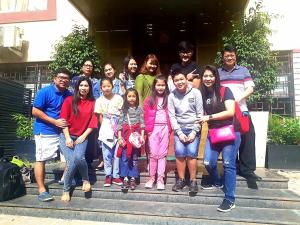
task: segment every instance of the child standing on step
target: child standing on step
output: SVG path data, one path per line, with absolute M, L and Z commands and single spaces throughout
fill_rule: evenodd
M 187 165 L 190 175 L 190 179 L 189 194 L 193 196 L 197 194 L 198 190 L 198 187 L 196 179 L 197 169 L 197 161 L 200 136 L 200 124 L 197 124 L 198 120 L 203 114 L 202 96 L 199 90 L 194 88 L 189 84 L 186 76 L 181 69 L 175 69 L 172 77 L 175 88 L 170 94 L 168 98 L 168 107 L 171 125 L 174 132 L 174 144 L 176 159 L 176 165 L 179 178 L 171 189 L 176 192 L 181 191 L 186 185 L 185 175 L 186 167 Z
M 132 133 L 136 134 L 138 144 L 143 146 L 144 142 L 144 128 L 145 128 L 143 112 L 142 108 L 139 105 L 139 96 L 137 90 L 130 88 L 125 91 L 123 109 L 119 120 L 118 129 L 118 139 L 119 147 L 118 151 L 117 156 L 121 158 L 120 165 L 120 174 L 123 179 L 122 191 L 126 191 L 130 188 L 133 191 L 136 187 L 136 180 L 139 176 L 138 165 L 138 151 L 140 146 L 134 146 L 130 140 Z
M 168 90 L 167 80 L 164 76 L 160 75 L 155 78 L 152 87 L 152 94 L 145 100 L 144 105 L 144 109 L 145 129 L 147 133 L 148 137 L 149 151 L 150 155 L 149 166 L 150 178 L 145 185 L 145 188 L 152 188 L 155 181 L 156 172 L 157 174 L 157 190 L 165 190 L 164 180 L 166 164 L 166 158 L 168 150 L 169 138 L 171 130 L 170 120 L 168 114 L 168 108 L 167 106 L 168 102 L 169 88 Z
M 106 176 L 104 184 L 104 187 L 109 187 L 113 183 L 118 185 L 122 185 L 122 181 L 119 175 L 119 159 L 116 155 L 116 151 L 114 151 L 118 148 L 117 141 L 117 129 L 118 121 L 121 111 L 123 104 L 123 99 L 120 95 L 112 93 L 113 87 L 113 81 L 109 78 L 103 78 L 100 83 L 101 88 L 103 95 L 96 100 L 95 108 L 95 112 L 98 116 L 101 126 L 99 132 L 99 139 L 102 149 L 104 164 L 104 169 Z

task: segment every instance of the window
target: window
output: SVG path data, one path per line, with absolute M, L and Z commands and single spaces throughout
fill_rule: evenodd
M 24 22 L 30 22 L 56 20 L 56 0 L 0 0 L 0 24 L 4 24 Z
M 25 12 L 36 11 L 47 10 L 47 8 L 48 0 L 0 0 L 0 13 L 17 12 Z

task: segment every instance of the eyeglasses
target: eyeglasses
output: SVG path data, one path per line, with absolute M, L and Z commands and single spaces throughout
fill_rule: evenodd
M 71 79 L 68 77 L 61 76 L 57 76 L 55 77 L 62 81 L 68 81 Z
M 228 55 L 224 55 L 224 58 L 227 59 L 231 58 L 235 58 L 237 56 L 235 54 L 232 54 Z
M 87 67 L 93 68 L 93 65 L 85 64 L 82 66 Z
M 187 51 L 182 51 L 178 53 L 181 55 L 186 55 L 184 54 L 188 55 L 192 55 L 193 52 L 191 51 L 185 52 Z

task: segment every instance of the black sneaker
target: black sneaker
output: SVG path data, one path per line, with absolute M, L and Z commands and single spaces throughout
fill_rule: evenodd
M 123 183 L 121 187 L 121 191 L 125 193 L 128 192 L 129 187 L 130 187 L 128 178 L 124 178 Z
M 131 190 L 135 190 L 136 188 L 136 183 L 135 178 L 132 177 L 130 180 L 130 188 Z
M 235 203 L 230 201 L 226 199 L 224 199 L 222 203 L 217 209 L 219 211 L 224 212 L 228 212 L 232 210 L 234 207 L 235 209 Z
M 191 180 L 190 182 L 189 191 L 189 195 L 194 196 L 196 195 L 198 191 L 198 187 L 197 182 L 196 180 Z
M 209 190 L 218 189 L 222 189 L 223 187 L 223 185 L 219 185 L 207 184 L 201 184 L 201 188 L 204 190 Z
M 178 191 L 182 190 L 185 186 L 186 185 L 185 180 L 181 179 L 178 179 L 174 186 L 172 187 L 172 191 L 178 192 Z

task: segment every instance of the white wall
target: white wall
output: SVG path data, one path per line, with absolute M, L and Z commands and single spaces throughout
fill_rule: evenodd
M 57 12 L 57 20 L 53 21 L 43 21 L 22 23 L 10 24 L 6 25 L 14 25 L 23 29 L 24 29 L 24 33 L 23 40 L 29 41 L 28 58 L 23 62 L 42 61 L 49 61 L 51 52 L 53 52 L 53 44 L 63 36 L 68 35 L 71 31 L 72 25 L 74 24 L 83 25 L 84 27 L 88 27 L 88 22 L 72 4 L 67 0 L 56 0 Z M 10 63 L 14 60 L 10 59 Z
M 300 15 L 300 0 L 263 0 L 263 9 L 269 13 L 273 14 L 278 15 L 278 18 L 272 20 L 271 24 L 272 34 L 270 38 L 270 42 L 272 43 L 272 50 L 285 50 L 300 49 L 300 31 L 299 27 Z M 247 7 L 246 12 L 247 13 L 249 8 L 254 5 L 257 0 L 249 0 L 249 3 Z

